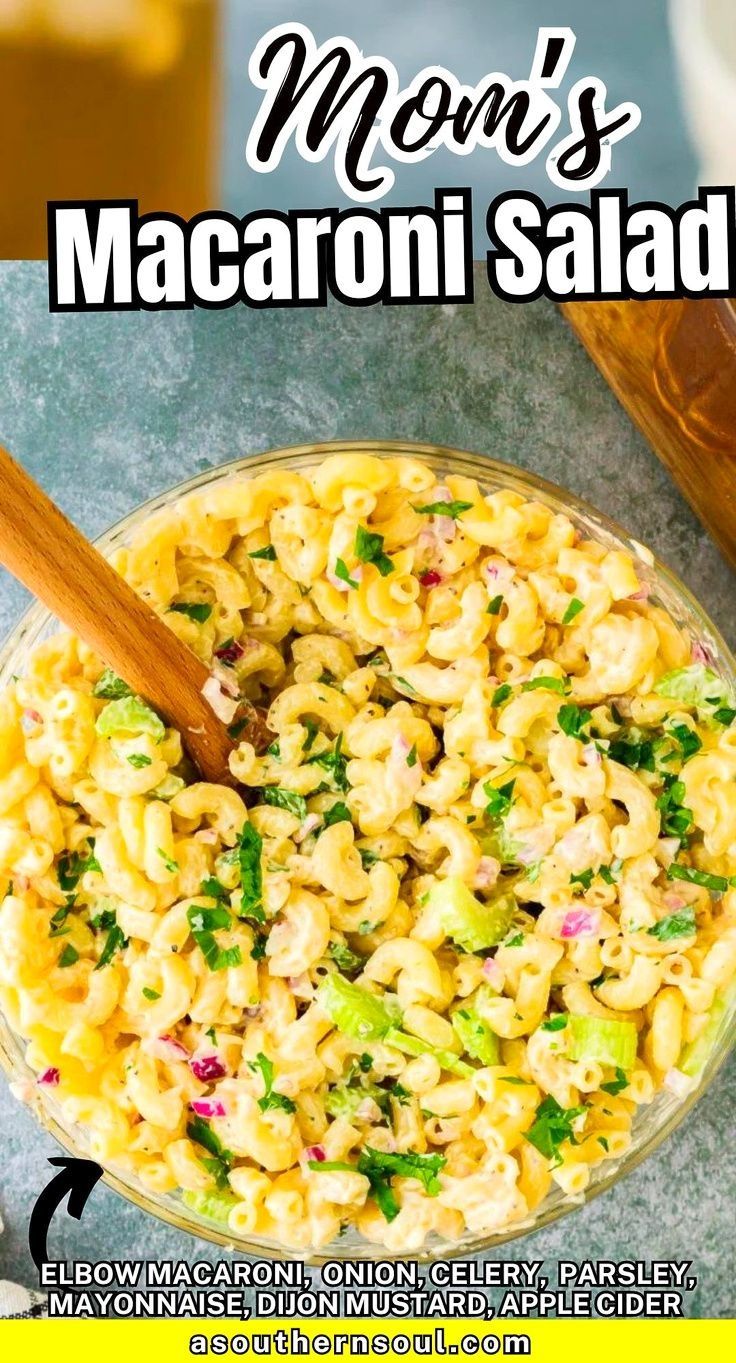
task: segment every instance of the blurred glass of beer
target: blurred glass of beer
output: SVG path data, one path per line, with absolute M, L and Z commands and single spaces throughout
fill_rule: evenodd
M 38 259 L 47 255 L 46 208 L 47 200 L 137 198 L 142 212 L 165 210 L 187 217 L 215 205 L 218 26 L 219 0 L 0 0 L 0 146 L 0 258 Z

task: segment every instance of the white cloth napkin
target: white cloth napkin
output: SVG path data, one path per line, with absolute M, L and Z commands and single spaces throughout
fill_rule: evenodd
M 47 1316 L 47 1300 L 45 1294 L 18 1285 L 5 1280 L 0 1280 L 0 1318 L 35 1318 Z

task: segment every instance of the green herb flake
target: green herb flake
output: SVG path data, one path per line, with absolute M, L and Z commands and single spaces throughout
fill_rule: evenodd
M 108 668 L 104 670 L 100 677 L 94 685 L 91 693 L 96 699 L 115 700 L 127 697 L 133 694 L 130 687 L 119 677 L 115 674 L 113 670 Z
M 352 822 L 352 817 L 349 809 L 344 802 L 338 801 L 331 808 L 323 812 L 323 826 L 326 828 L 341 822 Z
M 616 1096 L 626 1088 L 628 1087 L 629 1080 L 625 1071 L 619 1067 L 615 1068 L 615 1079 L 607 1082 L 600 1085 L 601 1090 L 612 1096 Z
M 512 693 L 512 689 L 511 685 L 507 683 L 503 683 L 496 688 L 491 699 L 491 705 L 495 708 L 501 705 L 509 698 Z
M 728 878 L 705 872 L 673 862 L 667 870 L 667 878 L 689 882 L 705 888 L 716 894 L 723 894 L 731 887 L 736 887 L 736 877 Z
M 584 603 L 577 598 L 572 597 L 566 609 L 562 619 L 563 626 L 569 625 L 584 608 Z
M 553 1096 L 549 1094 L 537 1108 L 535 1122 L 525 1134 L 525 1138 L 557 1167 L 563 1162 L 560 1152 L 562 1144 L 574 1138 L 573 1122 L 586 1111 L 585 1105 L 564 1109 Z
M 487 608 L 487 613 L 493 616 L 499 615 L 503 602 L 503 596 L 500 594 L 494 597 L 490 602 Z
M 212 606 L 206 603 L 176 603 L 168 606 L 167 611 L 182 614 L 194 622 L 201 624 L 206 622 L 209 618 L 212 612 Z
M 186 1131 L 189 1138 L 208 1152 L 209 1158 L 201 1158 L 201 1163 L 214 1178 L 218 1189 L 225 1189 L 228 1185 L 228 1177 L 234 1162 L 234 1157 L 231 1151 L 227 1150 L 210 1126 L 203 1118 L 196 1116 L 188 1123 Z
M 79 952 L 70 944 L 66 944 L 59 956 L 57 963 L 60 968 L 67 968 L 76 964 L 79 959 Z
M 141 753 L 133 753 L 126 756 L 127 761 L 134 769 L 142 769 L 152 765 L 152 760 L 148 755 Z
M 239 917 L 250 918 L 259 923 L 265 923 L 266 919 L 262 904 L 262 838 L 252 824 L 245 823 L 238 838 L 237 847 L 238 862 L 240 873 L 241 897 L 239 912 Z
M 562 1030 L 568 1025 L 568 1014 L 559 1014 L 545 1021 L 541 1025 L 541 1030 L 547 1032 L 554 1032 Z
M 352 578 L 346 564 L 343 559 L 338 557 L 335 564 L 334 574 L 340 581 L 344 581 L 351 589 L 357 589 L 359 585 L 358 581 Z
M 394 565 L 383 549 L 384 539 L 382 535 L 370 531 L 359 525 L 356 531 L 354 550 L 356 557 L 362 562 L 374 564 L 378 569 L 380 574 L 385 577 L 394 571 Z
M 127 941 L 122 930 L 115 922 L 109 927 L 104 945 L 98 961 L 95 970 L 99 970 L 110 964 L 116 952 L 127 946 Z
M 273 1062 L 262 1052 L 258 1052 L 255 1061 L 248 1062 L 248 1066 L 253 1072 L 261 1074 L 264 1087 L 264 1094 L 258 1101 L 258 1105 L 262 1112 L 279 1109 L 289 1113 L 294 1113 L 297 1105 L 287 1096 L 273 1090 L 274 1068 Z
M 179 870 L 179 863 L 175 860 L 169 857 L 167 853 L 162 848 L 157 848 L 157 854 L 162 861 L 167 871 L 171 874 L 176 874 Z
M 681 937 L 693 936 L 696 932 L 696 925 L 694 907 L 690 905 L 661 919 L 652 927 L 648 930 L 648 934 L 661 942 L 666 942 Z
M 249 551 L 248 556 L 253 559 L 258 559 L 272 562 L 276 561 L 277 557 L 274 545 L 270 544 L 262 548 L 254 551 Z
M 561 730 L 570 737 L 578 739 L 587 739 L 588 735 L 584 733 L 586 726 L 591 722 L 592 716 L 589 710 L 581 708 L 574 704 L 565 704 L 557 711 L 557 721 Z
M 484 792 L 488 798 L 486 809 L 487 815 L 492 818 L 503 818 L 509 811 L 512 804 L 515 779 L 512 780 L 500 787 L 495 787 L 489 781 L 483 785 Z
M 472 509 L 473 503 L 459 500 L 439 501 L 412 508 L 419 514 L 444 516 L 456 519 L 466 511 Z
M 262 803 L 283 809 L 291 813 L 301 822 L 306 818 L 307 807 L 305 798 L 296 792 L 277 787 L 263 787 L 259 792 L 259 798 Z
M 549 690 L 564 695 L 569 691 L 570 687 L 569 680 L 552 676 L 539 676 L 522 683 L 521 688 L 522 692 L 526 692 L 538 689 Z
M 142 993 L 145 998 L 150 1001 L 156 1001 L 161 998 L 161 993 L 148 987 L 143 987 Z

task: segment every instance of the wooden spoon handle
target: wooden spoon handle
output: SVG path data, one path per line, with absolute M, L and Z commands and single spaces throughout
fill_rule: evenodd
M 146 697 L 168 722 L 180 731 L 186 748 L 203 776 L 209 781 L 233 784 L 227 761 L 234 744 L 202 693 L 209 671 L 71 523 L 21 467 L 0 446 L 0 562 L 109 665 L 136 692 Z

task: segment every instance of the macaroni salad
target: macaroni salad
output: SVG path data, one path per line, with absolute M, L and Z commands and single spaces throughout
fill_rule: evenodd
M 234 1237 L 267 1237 L 298 1251 L 326 1245 L 350 1225 L 391 1252 L 416 1252 L 429 1236 L 486 1235 L 527 1219 L 555 1186 L 572 1197 L 584 1191 L 594 1167 L 627 1151 L 635 1110 L 663 1086 L 684 1095 L 707 1057 L 736 967 L 736 702 L 706 656 L 655 600 L 627 553 L 580 537 L 570 519 L 508 489 L 484 496 L 472 478 L 437 474 L 415 458 L 336 453 L 308 472 L 268 472 L 215 483 L 152 515 L 114 564 L 212 670 L 212 702 L 233 735 L 232 788 L 199 781 L 172 729 L 76 638 L 62 633 L 41 644 L 0 700 L 0 1007 L 26 1044 L 36 1084 L 87 1131 L 91 1157 L 228 1225 Z

